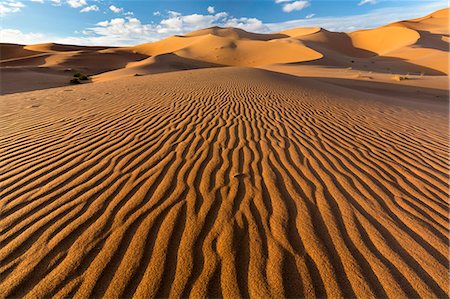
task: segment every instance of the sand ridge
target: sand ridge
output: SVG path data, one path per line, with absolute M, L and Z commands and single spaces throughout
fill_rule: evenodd
M 448 236 L 448 103 L 398 100 L 371 95 L 301 78 L 248 68 L 208 68 L 112 81 L 2 96 L 0 176 L 0 225 L 1 293 L 6 297 L 239 297 L 412 297 L 441 298 L 447 296 Z
M 328 31 L 319 27 L 305 28 L 295 28 L 277 33 L 265 34 L 248 32 L 237 28 L 212 27 L 177 36 L 173 36 L 162 40 L 129 47 L 113 48 L 64 45 L 51 43 L 25 46 L 9 44 L 0 44 L 0 71 L 2 75 L 2 94 L 66 85 L 76 71 L 93 77 L 91 83 L 120 79 L 137 75 L 145 75 L 182 70 L 224 66 L 266 67 L 270 65 L 320 65 L 324 68 L 351 68 L 366 72 L 387 73 L 394 75 L 420 74 L 427 76 L 447 76 L 449 59 L 448 20 L 449 9 L 444 9 L 419 19 L 398 22 L 377 28 L 346 33 Z

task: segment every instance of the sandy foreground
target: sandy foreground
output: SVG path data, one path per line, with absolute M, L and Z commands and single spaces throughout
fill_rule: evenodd
M 3 297 L 60 297 L 147 297 L 151 296 L 236 297 L 447 297 L 448 233 L 448 105 L 446 101 L 422 102 L 375 96 L 305 79 L 261 70 L 241 68 L 219 68 L 179 72 L 134 78 L 132 82 L 108 82 L 3 96 L 1 148 L 1 268 Z
M 273 35 L 260 35 L 232 29 L 213 28 L 126 49 L 92 48 L 51 44 L 26 46 L 2 45 L 0 123 L 0 297 L 61 298 L 240 297 L 448 298 L 449 136 L 448 69 L 448 20 L 448 9 L 423 18 L 344 36 L 315 28 L 296 29 Z M 89 84 L 67 85 L 68 67 L 94 74 Z M 394 74 L 404 74 L 405 80 L 392 80 Z M 204 51 L 206 45 L 212 45 L 218 52 Z M 351 37 L 353 46 L 345 43 Z

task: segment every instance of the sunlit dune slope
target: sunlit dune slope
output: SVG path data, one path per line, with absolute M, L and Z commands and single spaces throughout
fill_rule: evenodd
M 375 29 L 354 32 L 349 34 L 352 43 L 354 47 L 370 51 L 378 55 L 382 55 L 401 48 L 415 44 L 421 36 L 417 31 L 411 29 L 392 26 L 389 27 L 383 27 Z
M 300 42 L 289 38 L 289 36 L 280 34 L 257 34 L 246 32 L 242 30 L 234 28 L 219 28 L 215 27 L 198 31 L 184 36 L 172 37 L 166 40 L 154 43 L 143 44 L 133 48 L 137 52 L 149 55 L 156 55 L 169 53 L 173 53 L 179 56 L 191 59 L 210 62 L 223 65 L 254 66 L 271 64 L 276 63 L 284 63 L 314 60 L 322 57 L 321 54 L 305 46 Z
M 46 86 L 58 86 L 68 82 L 74 73 L 79 72 L 94 76 L 94 82 L 123 78 L 127 76 L 142 75 L 181 70 L 223 66 L 265 67 L 269 65 L 320 65 L 325 67 L 352 68 L 362 71 L 394 74 L 423 74 L 433 76 L 448 75 L 449 51 L 449 32 L 448 21 L 449 9 L 445 9 L 421 18 L 393 23 L 377 28 L 346 33 L 329 31 L 318 27 L 306 28 L 295 28 L 276 33 L 254 33 L 235 28 L 212 27 L 177 36 L 173 36 L 156 42 L 146 43 L 130 47 L 113 48 L 64 45 L 51 43 L 25 46 L 9 44 L 0 45 L 1 55 L 0 70 L 4 75 L 2 92 L 7 93 L 42 88 Z M 27 78 L 37 78 L 20 86 L 16 83 L 18 75 Z

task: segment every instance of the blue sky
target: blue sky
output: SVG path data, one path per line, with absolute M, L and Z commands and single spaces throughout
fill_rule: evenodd
M 349 0 L 345 1 L 331 0 L 246 0 L 242 1 L 210 0 L 183 1 L 175 0 L 146 1 L 124 0 L 120 1 L 108 0 L 0 0 L 0 14 L 1 18 L 0 41 L 24 44 L 47 42 L 54 42 L 89 45 L 132 45 L 161 39 L 176 34 L 181 34 L 202 28 L 214 26 L 232 26 L 255 32 L 275 32 L 290 28 L 318 26 L 335 31 L 351 31 L 375 27 L 399 20 L 419 17 L 448 6 L 447 0 L 418 0 L 414 1 L 402 0 L 391 1 L 383 0 Z

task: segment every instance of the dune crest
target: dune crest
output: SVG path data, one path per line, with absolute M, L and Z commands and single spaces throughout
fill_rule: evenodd
M 182 35 L 170 37 L 156 42 L 146 43 L 130 47 L 113 48 L 99 47 L 88 47 L 50 43 L 24 46 L 9 44 L 0 44 L 0 69 L 3 74 L 2 93 L 8 93 L 66 85 L 72 74 L 76 72 L 86 73 L 94 78 L 93 82 L 118 79 L 128 76 L 154 74 L 163 72 L 210 67 L 241 66 L 266 68 L 271 65 L 320 65 L 326 68 L 354 68 L 361 71 L 394 74 L 426 74 L 432 76 L 448 76 L 449 49 L 448 8 L 418 19 L 397 22 L 378 28 L 347 33 L 331 32 L 318 27 L 289 29 L 278 33 L 266 34 L 248 32 L 238 28 L 224 28 L 218 27 L 206 28 Z M 21 85 L 17 80 L 28 83 Z
M 416 43 L 420 37 L 420 35 L 417 31 L 410 29 L 391 26 L 393 27 L 384 27 L 376 29 L 354 32 L 349 34 L 353 45 L 357 48 L 371 51 L 379 55 L 385 54 L 397 49 L 412 45 Z

